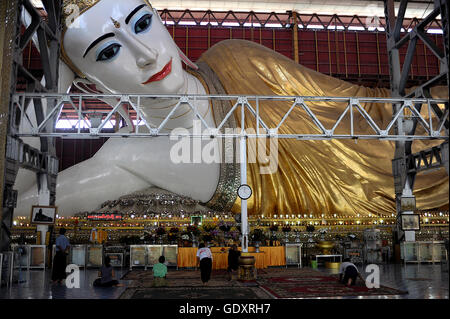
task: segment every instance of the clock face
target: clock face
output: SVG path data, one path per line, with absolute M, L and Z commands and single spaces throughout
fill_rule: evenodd
M 240 186 L 238 190 L 238 195 L 241 199 L 245 200 L 251 197 L 252 193 L 252 190 L 249 185 L 244 184 Z

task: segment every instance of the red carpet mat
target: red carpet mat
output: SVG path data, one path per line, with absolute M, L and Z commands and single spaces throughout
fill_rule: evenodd
M 278 298 L 282 299 L 297 298 L 317 298 L 367 296 L 396 295 L 406 294 L 407 292 L 383 286 L 377 289 L 368 289 L 363 281 L 359 280 L 355 286 L 347 287 L 339 282 L 337 275 L 328 274 L 308 268 L 270 268 L 263 270 L 258 270 L 258 280 L 249 282 L 242 282 L 235 280 L 229 281 L 225 270 L 214 270 L 207 288 L 202 286 L 199 270 L 169 270 L 167 277 L 167 287 L 161 288 L 152 288 L 153 278 L 151 269 L 145 270 L 133 270 L 123 276 L 122 279 L 132 281 L 122 298 L 129 299 L 164 298 L 172 299 L 185 298 L 201 299 L 201 298 L 226 299 L 234 297 L 241 298 L 259 298 L 263 299 Z
M 261 278 L 257 280 L 258 285 L 276 298 L 302 298 L 333 297 L 367 296 L 390 295 L 396 295 L 407 294 L 407 292 L 384 286 L 377 289 L 368 289 L 363 281 L 358 280 L 355 286 L 348 287 L 339 282 L 337 275 L 329 275 L 310 269 L 305 268 L 295 271 L 295 276 L 291 270 L 289 276 L 284 276 L 279 273 L 272 277 Z
M 157 288 L 128 288 L 120 297 L 120 299 L 182 299 L 186 300 L 195 299 L 240 299 L 238 300 L 247 299 L 270 299 L 271 297 L 263 290 L 258 287 L 161 287 Z
M 202 284 L 199 270 L 176 270 L 170 269 L 166 277 L 167 286 L 172 287 L 192 287 L 201 286 Z M 151 269 L 146 270 L 136 269 L 125 274 L 121 279 L 124 280 L 132 280 L 131 287 L 150 287 L 153 283 L 153 273 Z M 209 283 L 211 287 L 227 287 L 242 286 L 241 282 L 234 280 L 229 281 L 229 279 L 226 270 L 212 270 L 211 279 Z M 267 271 L 258 269 L 258 274 L 267 275 Z M 246 283 L 247 287 L 249 285 L 257 286 L 255 281 Z M 236 278 L 236 272 L 234 272 L 234 278 Z

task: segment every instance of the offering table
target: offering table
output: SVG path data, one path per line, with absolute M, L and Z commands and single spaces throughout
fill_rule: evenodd
M 247 254 L 255 257 L 255 267 L 258 269 L 262 269 L 271 266 L 283 266 L 286 264 L 285 257 L 285 251 L 283 246 L 276 247 L 260 247 L 260 253 L 255 252 L 255 247 L 249 247 L 249 253 Z M 178 247 L 178 267 L 181 268 L 185 267 L 192 268 L 197 267 L 197 259 L 196 255 L 198 248 L 194 247 Z M 229 247 L 210 247 L 213 255 L 213 269 L 227 269 L 228 263 L 228 253 Z

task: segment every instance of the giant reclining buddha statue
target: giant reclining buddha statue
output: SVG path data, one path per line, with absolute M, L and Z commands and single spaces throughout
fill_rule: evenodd
M 147 1 L 139 0 L 118 1 L 112 0 L 64 0 L 68 24 L 64 27 L 60 73 L 60 93 L 66 93 L 74 82 L 80 86 L 89 84 L 101 93 L 166 94 L 202 94 L 364 97 L 390 97 L 388 89 L 361 87 L 311 70 L 266 47 L 244 40 L 224 40 L 213 46 L 194 64 L 181 53 L 155 10 Z M 335 214 L 342 216 L 395 213 L 394 186 L 391 163 L 395 147 L 393 141 L 360 140 L 356 143 L 350 140 L 305 141 L 278 139 L 278 168 L 273 174 L 261 174 L 262 162 L 249 163 L 247 172 L 248 184 L 253 188 L 253 195 L 248 201 L 249 215 L 296 214 Z M 194 199 L 217 211 L 240 211 L 240 202 L 236 197 L 236 190 L 240 183 L 239 163 L 176 163 L 170 159 L 170 151 L 176 142 L 164 137 L 149 138 L 110 138 L 93 157 L 59 173 L 57 180 L 56 203 L 60 216 L 71 216 L 77 212 L 97 210 L 103 202 L 138 191 L 154 187 Z M 448 206 L 448 177 L 444 169 L 418 177 L 415 190 L 418 209 L 436 209 Z M 19 197 L 16 215 L 28 215 L 32 205 L 39 204 L 34 174 L 21 170 L 16 181 Z M 153 125 L 159 125 L 172 109 L 176 101 L 170 100 L 147 99 L 142 102 L 142 116 Z M 312 102 L 307 104 L 326 128 L 332 125 L 348 104 L 333 102 Z M 196 102 L 195 106 L 210 126 L 217 126 L 230 108 L 230 103 L 222 101 L 209 102 L 205 100 Z M 289 109 L 293 102 L 281 101 L 260 101 L 260 117 L 270 127 L 274 127 Z M 306 133 L 320 133 L 305 113 L 296 113 L 280 127 L 279 134 L 297 133 L 301 127 Z M 192 129 L 195 114 L 187 105 L 183 105 L 171 117 L 166 126 L 168 131 L 178 128 Z M 381 126 L 386 127 L 392 117 L 392 104 L 366 103 L 362 106 Z M 418 150 L 437 145 L 436 141 L 417 141 L 412 144 Z M 225 127 L 234 128 L 240 125 L 238 112 L 227 120 Z M 80 15 L 71 21 L 69 8 L 79 5 Z M 433 91 L 434 98 L 448 98 L 447 89 Z M 362 121 L 357 129 L 363 132 L 371 129 Z M 251 128 L 253 119 L 246 117 L 247 124 Z M 38 139 L 26 141 L 37 145 Z M 186 71 L 182 67 L 182 61 L 188 65 Z M 351 124 L 342 122 L 343 128 Z

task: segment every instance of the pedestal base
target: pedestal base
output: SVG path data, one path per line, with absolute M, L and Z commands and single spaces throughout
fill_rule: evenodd
M 241 281 L 247 281 L 256 280 L 256 270 L 254 266 L 246 267 L 248 266 L 239 266 L 238 273 L 238 280 Z
M 240 281 L 247 281 L 254 280 L 256 279 L 256 275 L 255 260 L 254 256 L 240 256 L 239 258 L 238 279 Z

